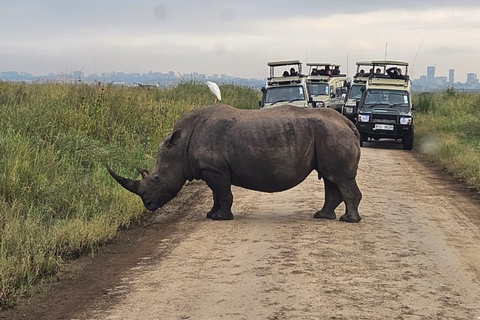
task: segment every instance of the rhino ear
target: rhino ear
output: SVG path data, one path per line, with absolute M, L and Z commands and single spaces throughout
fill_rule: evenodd
M 167 138 L 168 143 L 168 147 L 170 147 L 177 144 L 179 141 L 181 137 L 181 129 L 177 130 L 176 130 L 170 134 Z
M 142 179 L 146 179 L 148 177 L 149 173 L 148 171 L 140 168 L 137 168 L 138 172 L 141 174 L 142 178 Z

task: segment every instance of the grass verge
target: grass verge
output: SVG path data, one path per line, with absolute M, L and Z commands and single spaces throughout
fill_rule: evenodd
M 451 88 L 441 93 L 424 93 L 415 95 L 414 100 L 417 108 L 415 120 L 415 126 L 416 144 L 418 148 L 426 157 L 445 169 L 459 179 L 463 180 L 472 188 L 480 191 L 480 93 L 459 93 Z
M 141 87 L 94 86 L 82 84 L 77 85 L 0 83 L 0 199 L 0 309 L 12 307 L 20 296 L 28 294 L 34 286 L 47 277 L 56 273 L 64 260 L 74 258 L 87 253 L 94 253 L 97 247 L 112 240 L 119 229 L 128 227 L 145 213 L 141 201 L 125 192 L 109 176 L 102 164 L 109 162 L 121 175 L 135 177 L 135 167 L 151 168 L 154 162 L 158 145 L 171 129 L 178 118 L 195 107 L 213 103 L 214 99 L 206 85 L 192 82 L 185 82 L 172 89 L 156 89 Z M 221 86 L 223 102 L 239 108 L 254 108 L 258 106 L 258 93 L 250 89 L 231 85 Z

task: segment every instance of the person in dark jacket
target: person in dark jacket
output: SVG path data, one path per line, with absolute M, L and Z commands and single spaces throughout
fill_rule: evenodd
M 391 67 L 386 70 L 387 74 L 392 78 L 397 79 L 407 79 L 407 77 L 403 75 L 401 69 L 396 67 Z

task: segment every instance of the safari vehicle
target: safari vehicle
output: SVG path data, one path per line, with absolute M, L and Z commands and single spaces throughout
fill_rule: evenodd
M 309 96 L 309 103 L 314 107 L 328 107 L 336 110 L 340 112 L 344 103 L 344 99 L 346 92 L 346 83 L 347 79 L 345 74 L 340 74 L 340 65 L 328 63 L 307 63 L 309 70 L 306 80 L 307 89 Z
M 308 103 L 308 95 L 306 85 L 305 76 L 302 72 L 302 63 L 298 60 L 290 60 L 288 61 L 280 61 L 268 62 L 267 64 L 270 68 L 270 75 L 267 80 L 266 87 L 262 87 L 262 99 L 259 103 L 260 108 L 270 108 L 285 104 L 293 105 L 299 107 L 311 107 L 312 105 Z
M 408 62 L 380 60 L 382 61 L 372 61 L 372 69 L 376 71 L 370 74 L 364 91 L 361 98 L 357 103 L 357 114 L 356 125 L 360 133 L 360 146 L 369 139 L 378 140 L 384 138 L 401 139 L 403 144 L 403 149 L 409 150 L 413 149 L 414 132 L 414 122 L 412 112 L 413 107 L 411 99 L 411 83 L 408 73 Z
M 353 78 L 352 82 L 347 85 L 347 91 L 343 106 L 342 107 L 342 114 L 353 122 L 355 123 L 356 119 L 357 109 L 357 101 L 361 101 L 360 100 L 362 96 L 362 92 L 365 91 L 368 80 L 370 69 L 372 69 L 372 63 L 369 61 L 356 62 L 356 73 Z M 368 69 L 368 73 L 364 72 Z

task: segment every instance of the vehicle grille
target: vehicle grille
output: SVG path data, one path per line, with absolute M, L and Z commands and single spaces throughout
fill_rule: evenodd
M 397 123 L 397 115 L 383 115 L 373 114 L 372 117 L 372 122 L 377 123 L 393 123 L 393 124 Z

